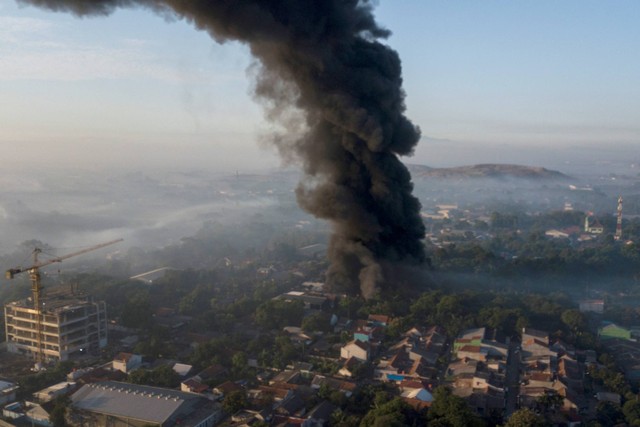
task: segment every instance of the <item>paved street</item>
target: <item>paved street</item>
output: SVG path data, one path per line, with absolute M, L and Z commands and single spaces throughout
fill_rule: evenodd
M 520 355 L 518 349 L 520 344 L 519 341 L 511 340 L 509 348 L 509 352 L 507 360 L 507 368 L 505 377 L 506 393 L 505 420 L 517 409 L 517 400 L 519 392 L 519 361 Z

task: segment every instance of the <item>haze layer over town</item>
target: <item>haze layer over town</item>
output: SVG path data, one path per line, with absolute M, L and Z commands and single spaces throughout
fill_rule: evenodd
M 640 136 L 640 5 L 635 2 L 547 1 L 459 3 L 431 1 L 298 1 L 184 2 L 169 0 L 17 0 L 0 4 L 0 146 L 6 150 L 0 176 L 0 264 L 8 273 L 0 283 L 5 340 L 0 351 L 0 385 L 3 421 L 57 425 L 124 423 L 133 417 L 145 425 L 430 425 L 632 425 L 640 421 L 640 309 L 640 156 L 637 149 Z

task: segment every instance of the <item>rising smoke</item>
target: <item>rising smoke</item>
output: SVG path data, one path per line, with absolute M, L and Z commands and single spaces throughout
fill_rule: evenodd
M 410 174 L 397 155 L 410 155 L 419 139 L 419 130 L 402 114 L 405 110 L 400 61 L 396 52 L 378 41 L 390 34 L 376 24 L 369 1 L 363 0 L 17 0 L 56 11 L 69 11 L 78 15 L 107 15 L 116 8 L 138 6 L 163 14 L 181 17 L 208 33 L 217 41 L 236 40 L 247 44 L 256 60 L 255 96 L 265 105 L 268 116 L 287 130 L 273 139 L 281 154 L 302 164 L 306 177 L 297 190 L 298 203 L 312 215 L 332 221 L 334 231 L 328 253 L 330 264 L 326 282 L 335 289 L 355 293 L 359 290 L 367 299 L 392 280 L 385 278 L 385 266 L 401 262 L 420 263 L 425 258 L 422 240 L 425 230 L 419 214 L 420 204 L 413 194 Z

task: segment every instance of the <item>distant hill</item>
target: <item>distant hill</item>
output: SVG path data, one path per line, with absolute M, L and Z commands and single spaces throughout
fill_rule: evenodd
M 478 165 L 454 167 L 452 168 L 434 168 L 422 165 L 408 165 L 410 171 L 413 177 L 418 178 L 423 178 L 458 179 L 465 178 L 469 179 L 476 178 L 494 178 L 498 179 L 509 178 L 529 179 L 538 180 L 562 180 L 569 179 L 568 176 L 560 172 L 540 167 L 536 167 L 507 164 L 478 164 Z

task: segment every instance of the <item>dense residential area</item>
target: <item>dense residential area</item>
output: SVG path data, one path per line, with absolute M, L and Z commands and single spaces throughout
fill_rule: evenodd
M 636 393 L 640 372 L 637 311 L 609 305 L 612 298 L 573 300 L 566 295 L 469 290 L 458 292 L 434 289 L 368 300 L 325 291 L 323 283 L 310 281 L 321 262 L 306 258 L 286 266 L 226 266 L 215 272 L 166 271 L 152 282 L 126 282 L 89 275 L 82 280 L 95 281 L 93 297 L 76 290 L 61 289 L 48 295 L 61 323 L 45 318 L 47 343 L 59 331 L 61 342 L 80 342 L 85 346 L 56 354 L 52 344 L 40 372 L 33 372 L 33 342 L 28 342 L 29 315 L 20 315 L 20 302 L 11 302 L 4 307 L 8 337 L 2 357 L 3 420 L 10 423 L 50 425 L 227 425 L 282 426 L 429 425 L 610 425 L 637 422 L 640 409 Z M 68 324 L 76 325 L 72 334 L 62 334 Z M 103 326 L 107 329 L 108 340 L 100 340 Z M 523 419 L 533 420 L 531 424 L 517 424 Z M 106 304 L 109 319 L 101 315 Z M 91 340 L 94 327 L 97 340 Z
M 376 295 L 367 299 L 336 286 L 327 286 L 328 227 L 288 207 L 290 193 L 277 193 L 285 201 L 268 208 L 245 209 L 236 222 L 207 221 L 193 236 L 155 249 L 114 250 L 92 267 L 59 271 L 42 269 L 41 316 L 35 314 L 32 276 L 18 273 L 0 289 L 5 337 L 0 354 L 2 422 L 9 425 L 262 426 L 384 426 L 391 425 L 512 426 L 535 425 L 582 426 L 634 425 L 640 421 L 639 387 L 640 367 L 638 288 L 640 220 L 632 214 L 622 218 L 623 238 L 616 237 L 616 216 L 585 210 L 593 191 L 552 188 L 545 202 L 561 208 L 547 210 L 545 206 L 442 202 L 437 190 L 424 196 L 423 217 L 427 232 L 425 243 L 427 257 L 421 269 L 398 268 Z M 234 179 L 230 182 L 240 188 L 251 183 L 251 192 L 236 191 L 238 201 L 272 194 L 270 182 Z M 43 242 L 25 242 L 16 253 L 0 257 L 3 265 L 15 266 L 18 259 L 28 259 L 35 244 L 47 252 L 53 251 Z M 616 197 L 600 201 L 615 208 Z
M 526 0 L 522 1 L 330 0 L 0 0 L 0 146 L 4 147 L 0 188 L 0 427 L 640 427 L 640 60 L 640 1 Z

